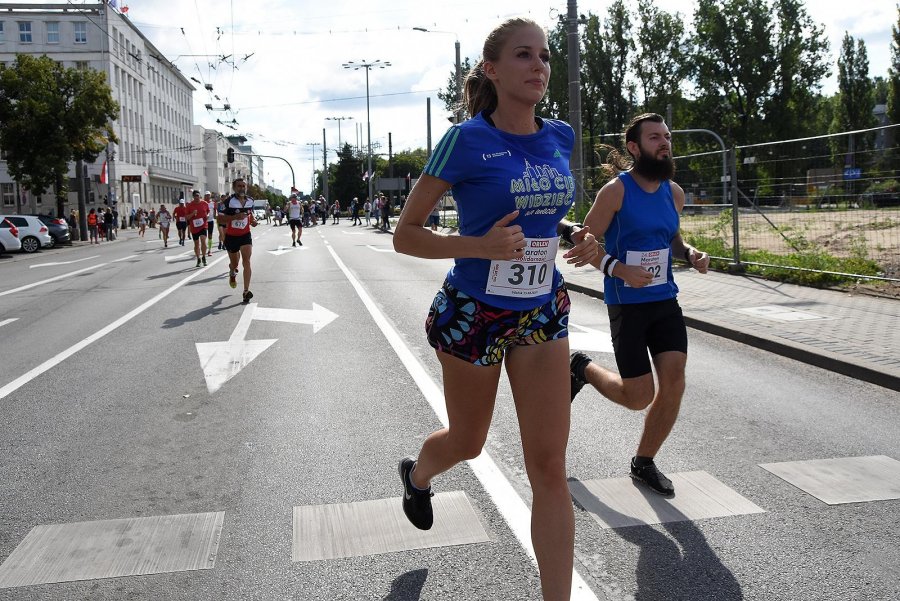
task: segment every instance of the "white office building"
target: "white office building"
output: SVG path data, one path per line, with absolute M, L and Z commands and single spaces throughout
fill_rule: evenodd
M 88 207 L 102 203 L 106 197 L 119 202 L 119 212 L 124 213 L 137 206 L 148 208 L 171 203 L 198 185 L 199 178 L 191 151 L 193 120 L 192 96 L 194 88 L 190 81 L 152 45 L 136 27 L 107 0 L 94 4 L 59 3 L 55 4 L 0 3 L 0 63 L 11 65 L 19 53 L 48 56 L 68 67 L 99 70 L 106 73 L 113 97 L 120 105 L 120 116 L 113 126 L 120 141 L 88 167 L 89 178 Z M 18 205 L 17 212 L 51 212 L 56 207 L 52 189 L 43 194 L 27 193 L 17 188 L 7 172 L 5 162 L 0 161 L 0 195 L 5 212 Z M 109 184 L 100 184 L 100 174 L 105 160 L 108 164 Z M 77 192 L 70 190 L 66 211 L 77 206 Z M 75 177 L 73 164 L 69 177 Z

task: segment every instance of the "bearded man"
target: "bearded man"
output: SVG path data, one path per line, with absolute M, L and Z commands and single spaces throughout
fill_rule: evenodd
M 685 202 L 684 190 L 672 180 L 675 169 L 669 130 L 660 114 L 648 113 L 634 117 L 623 135 L 629 157 L 613 150 L 608 159 L 617 176 L 600 189 L 583 225 L 605 240 L 605 251 L 592 264 L 604 274 L 604 298 L 610 319 L 610 330 L 619 374 L 594 363 L 582 352 L 573 353 L 570 360 L 572 400 L 585 384 L 590 384 L 605 397 L 626 408 L 639 411 L 649 407 L 641 437 L 630 466 L 630 475 L 660 495 L 673 496 L 674 488 L 670 479 L 657 469 L 654 459 L 675 424 L 685 387 L 685 370 L 687 355 L 687 333 L 672 272 L 672 259 L 679 258 L 703 274 L 708 270 L 709 258 L 707 254 L 686 244 L 679 232 L 679 217 Z M 583 226 L 566 223 L 561 230 L 564 237 L 569 237 Z M 658 389 L 654 382 L 653 369 L 657 372 Z

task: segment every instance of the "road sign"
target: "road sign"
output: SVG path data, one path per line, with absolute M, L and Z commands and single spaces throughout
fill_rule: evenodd
M 847 180 L 860 179 L 862 174 L 861 168 L 845 168 L 843 172 L 843 179 Z

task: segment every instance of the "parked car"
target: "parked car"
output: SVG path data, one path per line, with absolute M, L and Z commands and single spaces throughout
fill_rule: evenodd
M 5 218 L 0 218 L 0 253 L 20 250 L 22 246 L 21 242 L 18 237 L 19 233 L 18 228 Z
M 35 216 L 45 225 L 46 225 L 53 240 L 51 247 L 60 244 L 71 242 L 71 236 L 69 227 L 64 219 L 54 217 L 50 215 L 36 214 Z
M 21 248 L 24 252 L 31 253 L 35 252 L 41 248 L 47 248 L 52 247 L 54 242 L 47 226 L 42 223 L 37 217 L 26 215 L 0 215 L 0 219 L 6 219 L 18 229 L 18 237 L 21 242 Z

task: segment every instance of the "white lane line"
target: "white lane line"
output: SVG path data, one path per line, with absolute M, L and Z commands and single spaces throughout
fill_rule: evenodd
M 372 245 L 366 245 L 367 247 L 373 251 L 378 252 L 387 253 L 391 253 L 395 252 L 393 248 L 379 248 Z
M 1 321 L 0 322 L 0 327 L 4 326 L 17 320 L 19 319 L 17 318 L 11 318 Z
M 102 263 L 94 266 L 85 268 L 40 281 L 14 289 L 0 292 L 0 297 L 11 294 L 27 290 L 38 286 L 74 276 L 81 273 L 102 267 L 109 263 Z
M 227 257 L 222 257 L 210 263 L 207 267 L 196 271 L 113 322 L 53 357 L 11 382 L 0 388 L 0 401 L 19 388 L 63 361 L 126 323 L 133 318 L 154 305 L 193 279 L 204 273 Z
M 42 267 L 64 265 L 73 264 L 79 262 L 97 258 L 100 256 L 98 255 L 70 261 L 54 262 L 38 264 L 29 266 L 30 269 Z
M 478 457 L 467 462 L 536 567 L 537 563 L 530 535 L 531 523 L 531 511 L 485 449 Z M 326 244 L 328 251 L 351 284 L 374 320 L 444 426 L 449 425 L 443 392 L 430 377 L 428 373 L 361 284 L 349 270 L 330 245 Z M 577 571 L 573 569 L 572 600 L 599 601 L 596 596 Z

